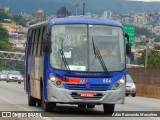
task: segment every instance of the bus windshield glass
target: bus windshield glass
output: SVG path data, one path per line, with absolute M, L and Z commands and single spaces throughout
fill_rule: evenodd
M 125 67 L 124 46 L 124 39 L 123 32 L 122 28 L 118 27 L 102 25 L 97 25 L 77 24 L 69 24 L 65 25 L 55 25 L 52 27 L 51 42 L 51 47 L 52 51 L 50 55 L 50 62 L 51 66 L 55 69 L 65 70 L 78 71 L 102 72 L 104 72 L 104 66 L 106 66 L 107 71 L 120 71 L 124 69 Z M 98 57 L 100 56 L 103 60 L 104 64 L 101 63 Z

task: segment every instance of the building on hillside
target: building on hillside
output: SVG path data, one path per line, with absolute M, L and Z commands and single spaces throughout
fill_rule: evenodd
M 9 7 L 2 5 L 0 5 L 0 10 L 6 12 L 10 11 L 9 10 Z
M 41 22 L 46 20 L 47 19 L 47 15 L 46 14 L 42 8 L 38 8 L 36 11 L 35 16 L 37 22 Z
M 0 24 L 4 25 L 2 26 L 5 27 L 8 31 L 10 36 L 13 35 L 20 35 L 18 34 L 25 36 L 26 36 L 27 32 L 27 28 L 25 28 L 19 25 L 16 25 L 16 23 L 1 23 Z
M 144 24 L 145 26 L 148 22 L 145 14 L 141 13 L 142 14 L 137 14 L 133 15 L 133 22 L 136 26 L 140 27 L 144 27 Z
M 108 10 L 107 10 L 103 12 L 103 18 L 108 19 L 112 19 L 112 12 Z

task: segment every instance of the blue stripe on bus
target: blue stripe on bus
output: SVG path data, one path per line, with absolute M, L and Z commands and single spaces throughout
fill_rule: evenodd
M 93 18 L 95 19 L 91 18 L 60 18 L 56 19 L 53 19 L 49 21 L 49 26 L 52 26 L 54 24 L 76 24 L 74 23 L 79 24 L 83 24 L 81 23 L 86 24 L 98 24 L 102 25 L 102 24 L 106 25 L 110 25 L 115 26 L 122 27 L 122 24 L 119 22 L 112 20 L 105 19 Z
M 48 97 L 47 92 L 47 88 L 48 74 L 48 63 L 49 53 L 45 52 L 44 54 L 44 58 L 43 69 L 43 85 L 44 97 L 46 101 Z

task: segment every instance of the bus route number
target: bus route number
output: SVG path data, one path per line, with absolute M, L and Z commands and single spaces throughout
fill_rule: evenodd
M 103 83 L 110 83 L 112 81 L 109 79 L 103 79 Z

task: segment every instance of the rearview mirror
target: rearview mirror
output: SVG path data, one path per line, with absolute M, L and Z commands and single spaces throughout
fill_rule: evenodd
M 131 43 L 127 43 L 126 46 L 126 54 L 129 55 L 131 54 Z
M 129 35 L 125 33 L 125 37 L 127 38 L 129 44 Z
M 49 52 L 50 54 L 51 50 L 51 41 L 47 41 L 43 43 L 43 52 Z
M 129 43 L 129 35 L 125 33 L 125 37 L 127 38 L 126 50 L 126 54 L 129 55 L 131 54 L 131 43 Z
M 45 32 L 43 38 L 43 43 L 42 41 L 43 47 L 43 52 L 49 52 L 50 54 L 51 50 L 51 41 L 49 40 L 49 36 L 45 30 Z

